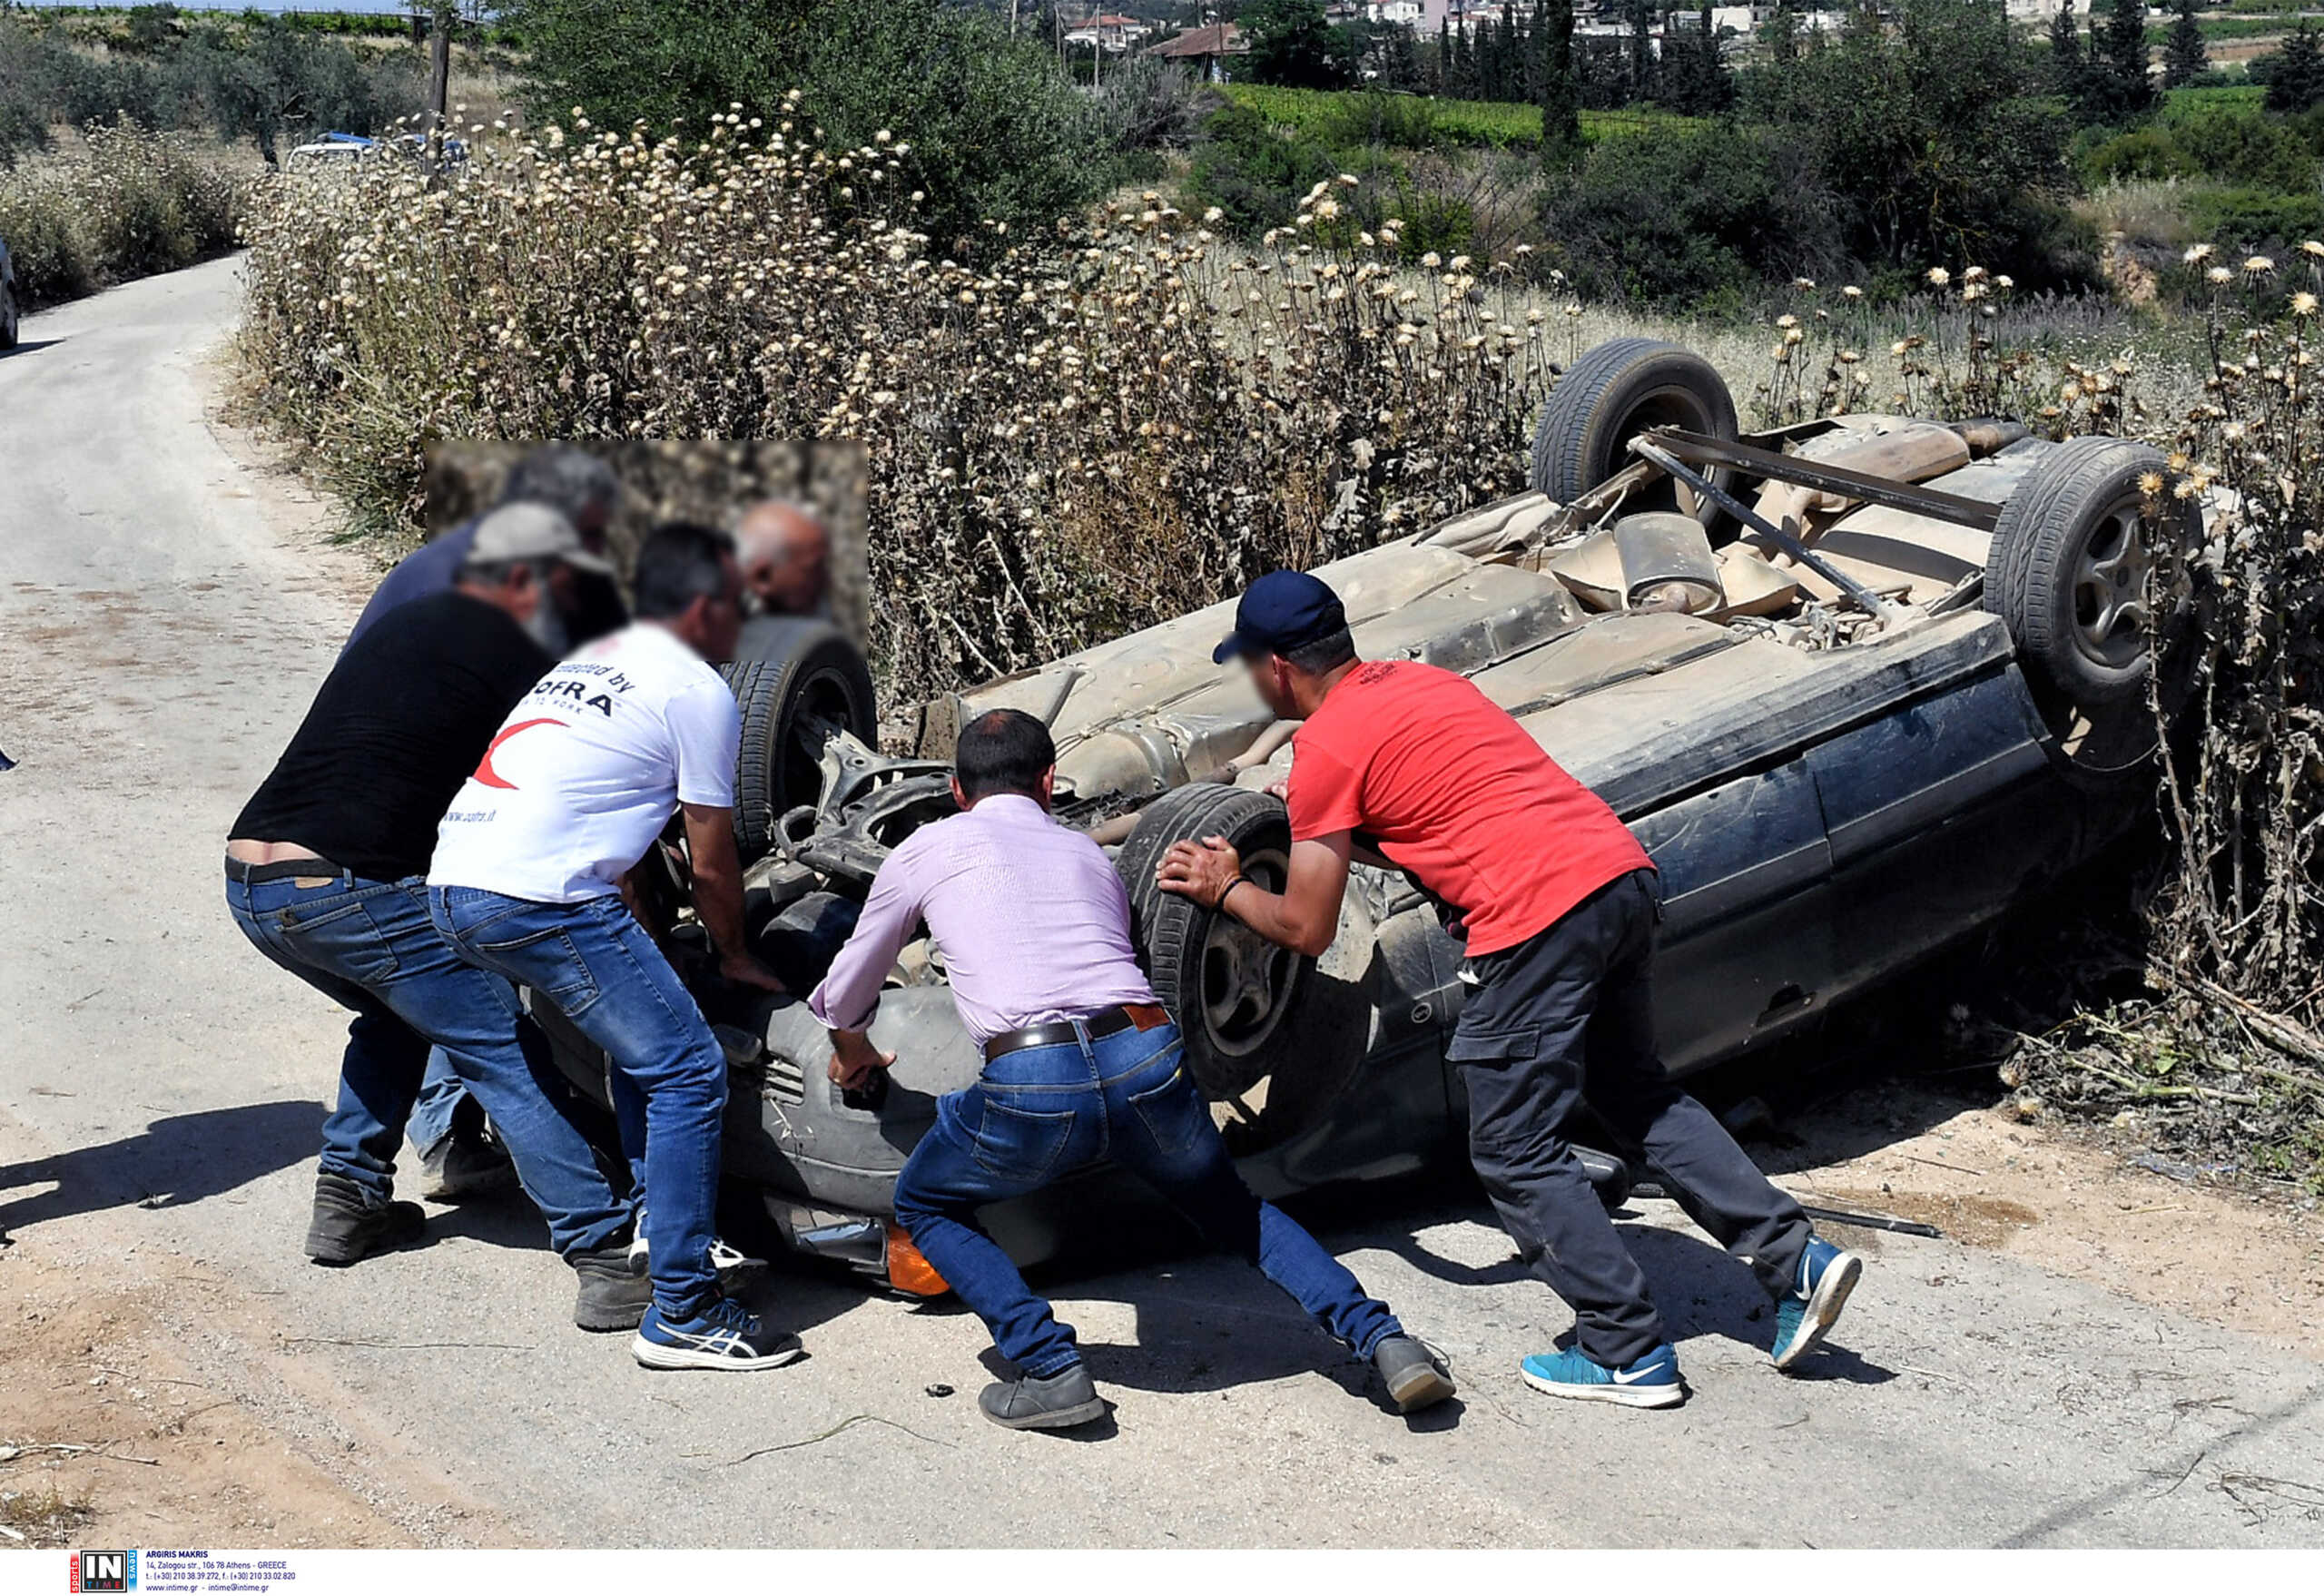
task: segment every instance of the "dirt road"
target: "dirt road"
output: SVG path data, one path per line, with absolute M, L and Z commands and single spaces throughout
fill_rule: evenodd
M 1092 1443 L 999 1432 L 975 1415 L 981 1331 L 960 1313 L 911 1308 L 818 1278 L 776 1277 L 767 1305 L 804 1334 L 809 1361 L 755 1377 L 646 1374 L 621 1345 L 569 1327 L 570 1278 L 518 1207 L 441 1211 L 427 1247 L 329 1273 L 297 1253 L 340 1018 L 243 946 L 219 901 L 219 843 L 325 672 L 370 574 L 319 537 L 324 516 L 219 442 L 203 358 L 232 324 L 236 267 L 225 261 L 38 316 L 0 369 L 0 1524 L 35 1540 L 628 1544 L 2318 1544 L 2324 1534 L 2324 1371 L 2316 1328 L 2315 1224 L 2252 1217 L 2205 1192 L 2108 1173 L 2090 1154 L 2026 1143 L 2022 1170 L 1986 1115 L 1839 1118 L 1810 1145 L 1803 1182 L 1979 1219 L 1967 1242 L 1883 1237 L 1841 1341 L 1810 1380 L 1783 1380 L 1765 1365 L 1768 1318 L 1746 1275 L 1654 1202 L 1630 1229 L 1678 1331 L 1695 1399 L 1667 1414 L 1558 1407 L 1521 1388 L 1513 1365 L 1567 1323 L 1467 1197 L 1310 1209 L 1327 1243 L 1457 1362 L 1466 1402 L 1408 1424 L 1369 1401 L 1363 1375 L 1263 1283 L 1217 1260 L 1143 1264 L 1054 1286 L 1118 1409 L 1116 1432 Z M 2199 1249 L 2156 1278 L 2112 1220 L 2176 1205 L 2190 1235 L 2235 1234 L 2252 1262 L 2225 1272 Z

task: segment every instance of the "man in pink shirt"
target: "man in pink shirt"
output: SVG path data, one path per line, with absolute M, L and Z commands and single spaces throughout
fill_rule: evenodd
M 1127 893 L 1101 847 L 1049 815 L 1057 753 L 1046 726 L 1023 712 L 998 709 L 973 719 L 958 736 L 953 793 L 963 813 L 920 830 L 895 850 L 880 872 L 856 929 L 809 1003 L 832 1031 L 832 1079 L 848 1088 L 892 1063 L 867 1037 L 884 979 L 922 921 L 941 951 L 960 1017 L 987 1056 L 979 1084 L 940 1099 L 937 1120 L 899 1175 L 894 1208 L 920 1251 L 985 1323 L 1020 1377 L 986 1388 L 980 1407 L 994 1422 L 1011 1428 L 1068 1428 L 1105 1416 L 1074 1336 L 976 1220 L 979 1207 L 1028 1194 L 1079 1167 L 1111 1159 L 1146 1179 L 1219 1247 L 1240 1255 L 1302 1304 L 1327 1331 L 1379 1368 L 1393 1400 L 1407 1413 L 1453 1394 L 1451 1376 L 1304 1228 L 1252 1193 L 1236 1173 L 1201 1094 L 1182 1069 L 1180 1037 L 1137 961 Z

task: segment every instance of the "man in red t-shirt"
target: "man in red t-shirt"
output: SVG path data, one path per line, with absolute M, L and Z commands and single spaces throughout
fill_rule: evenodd
M 1600 1203 L 1564 1132 L 1583 1101 L 1618 1135 L 1636 1144 L 1692 1217 L 1751 1267 L 1777 1306 L 1774 1362 L 1787 1371 L 1823 1340 L 1861 1274 L 1861 1260 L 1816 1237 L 1797 1203 L 1771 1185 L 1709 1113 L 1672 1084 L 1654 1047 L 1649 977 L 1660 898 L 1654 863 L 1610 808 L 1557 765 L 1516 722 L 1462 676 L 1416 662 L 1359 660 L 1339 598 L 1315 576 L 1285 571 L 1253 583 L 1216 658 L 1244 658 L 1261 695 L 1282 719 L 1300 722 L 1286 793 L 1294 841 L 1284 893 L 1269 893 L 1242 874 L 1236 852 L 1220 837 L 1175 844 L 1157 869 L 1160 887 L 1232 915 L 1268 940 L 1315 956 L 1334 940 L 1351 861 L 1360 848 L 1410 876 L 1437 901 L 1467 949 L 1462 978 L 1472 988 L 1447 1049 L 1467 1089 L 1472 1162 L 1505 1226 L 1533 1269 L 1576 1310 L 1576 1346 L 1524 1358 L 1521 1374 L 1543 1392 L 1645 1407 L 1672 1406 L 1684 1397 L 1675 1354 L 1640 1272 Z

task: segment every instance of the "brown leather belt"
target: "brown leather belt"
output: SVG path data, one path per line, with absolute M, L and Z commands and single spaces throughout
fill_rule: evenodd
M 282 859 L 264 863 L 253 863 L 235 859 L 230 855 L 225 858 L 225 869 L 228 878 L 250 885 L 280 879 L 300 877 L 326 880 L 352 874 L 329 860 L 315 856 Z
M 1172 1023 L 1166 1010 L 1158 1005 L 1137 1004 L 1115 1006 L 1075 1021 L 1044 1023 L 997 1035 L 985 1043 L 984 1054 L 988 1062 L 1025 1049 L 1078 1042 L 1085 1034 L 1092 1041 L 1132 1028 L 1144 1032 Z

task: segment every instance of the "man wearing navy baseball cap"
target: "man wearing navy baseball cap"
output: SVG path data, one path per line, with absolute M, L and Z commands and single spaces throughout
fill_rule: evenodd
M 1277 571 L 1253 582 L 1215 659 L 1243 659 L 1260 695 L 1281 720 L 1300 722 L 1285 793 L 1294 841 L 1284 892 L 1270 893 L 1244 875 L 1236 851 L 1220 837 L 1174 844 L 1157 868 L 1158 886 L 1236 918 L 1267 940 L 1314 956 L 1332 942 L 1357 839 L 1437 900 L 1465 948 L 1467 996 L 1446 1056 L 1460 1067 L 1470 1107 L 1472 1160 L 1505 1226 L 1537 1274 L 1576 1311 L 1576 1345 L 1523 1358 L 1521 1376 L 1544 1393 L 1640 1407 L 1668 1407 L 1684 1400 L 1675 1352 L 1640 1274 L 1600 1203 L 1566 1136 L 1566 1123 L 1582 1101 L 1645 1154 L 1692 1217 L 1751 1268 L 1777 1305 L 1774 1363 L 1787 1372 L 1824 1339 L 1861 1274 L 1861 1260 L 1816 1237 L 1797 1202 L 1773 1187 L 1710 1114 L 1671 1083 L 1655 1048 L 1649 982 L 1661 896 L 1653 862 L 1609 806 L 1551 761 L 1528 732 L 1463 676 L 1417 662 L 1360 660 L 1339 597 L 1315 576 Z
M 1312 642 L 1347 632 L 1344 607 L 1336 594 L 1319 578 L 1303 572 L 1278 571 L 1257 577 L 1237 605 L 1235 628 L 1214 650 L 1214 662 L 1223 664 L 1233 658 L 1286 654 Z

